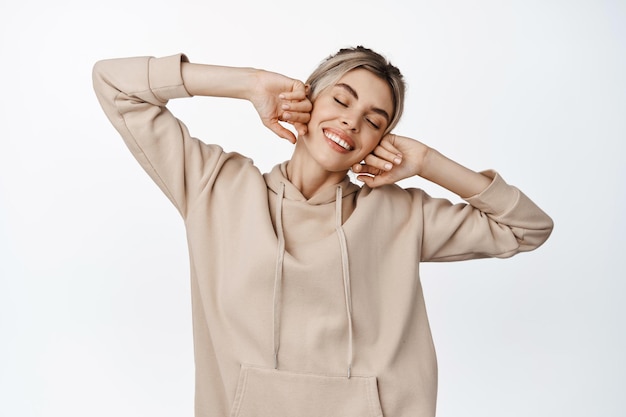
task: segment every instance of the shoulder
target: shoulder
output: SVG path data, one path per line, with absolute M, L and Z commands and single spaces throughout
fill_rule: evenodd
M 357 194 L 357 206 L 361 209 L 369 210 L 377 216 L 381 215 L 383 216 L 392 215 L 396 218 L 401 218 L 405 221 L 412 217 L 422 215 L 422 207 L 424 199 L 426 195 L 423 190 L 416 188 L 404 188 L 395 184 L 390 184 L 375 188 L 371 188 L 364 184 Z
M 223 178 L 235 178 L 248 175 L 261 176 L 260 171 L 253 161 L 253 159 L 238 152 L 226 152 L 218 145 L 207 145 L 210 146 L 218 146 L 220 153 L 217 176 L 218 175 Z
M 371 188 L 366 185 L 360 186 L 359 199 L 378 201 L 387 201 L 400 204 L 404 203 L 407 204 L 414 204 L 416 200 L 421 202 L 425 195 L 426 195 L 424 191 L 418 188 L 404 188 L 396 184 L 390 184 L 375 188 Z

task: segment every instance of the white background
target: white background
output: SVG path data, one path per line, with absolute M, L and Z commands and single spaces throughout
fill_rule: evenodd
M 183 51 L 195 62 L 261 67 L 303 79 L 327 55 L 344 46 L 362 44 L 382 52 L 401 68 L 409 83 L 406 114 L 396 132 L 420 139 L 474 169 L 495 168 L 511 183 L 518 185 L 556 220 L 553 236 L 539 250 L 510 259 L 424 265 L 422 279 L 440 366 L 438 416 L 623 416 L 626 409 L 625 267 L 626 157 L 626 2 L 616 0 L 340 1 L 202 1 L 112 0 L 106 1 L 2 1 L 0 16 L 0 416 L 193 416 L 193 364 L 188 264 L 183 224 L 175 209 L 139 167 L 101 111 L 91 88 L 91 67 L 98 59 L 137 55 L 168 55 Z M 252 156 L 263 171 L 288 158 L 292 147 L 263 128 L 249 103 L 198 98 L 171 102 L 171 107 L 196 136 Z M 405 185 L 426 188 L 431 194 L 447 196 L 445 191 L 414 178 Z

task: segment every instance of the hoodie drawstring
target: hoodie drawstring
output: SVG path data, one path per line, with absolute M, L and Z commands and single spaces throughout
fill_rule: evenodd
M 282 288 L 282 280 L 283 264 L 285 248 L 285 242 L 282 221 L 282 204 L 284 196 L 285 184 L 281 182 L 277 195 L 276 206 L 276 225 L 278 240 L 277 257 L 276 262 L 274 286 L 273 305 L 273 325 L 274 369 L 278 369 L 278 355 L 280 340 L 280 328 Z
M 282 220 L 282 207 L 284 196 L 285 184 L 281 182 L 280 187 L 277 193 L 276 208 L 276 227 L 278 242 L 274 285 L 273 306 L 273 331 L 274 369 L 278 369 L 278 356 L 280 341 L 280 325 L 282 301 L 282 280 L 285 249 L 285 241 Z M 353 360 L 353 331 L 352 310 L 351 289 L 348 254 L 346 237 L 342 227 L 342 188 L 338 185 L 336 195 L 336 205 L 335 228 L 339 241 L 341 253 L 343 285 L 348 328 L 347 378 L 351 378 L 351 371 Z
M 342 225 L 342 190 L 341 186 L 337 186 L 336 205 L 336 230 L 339 240 L 341 251 L 342 267 L 342 271 L 344 290 L 344 294 L 347 318 L 348 326 L 348 352 L 347 357 L 348 363 L 347 378 L 350 378 L 353 359 L 353 334 L 352 311 L 351 287 L 349 267 L 347 245 L 345 234 Z

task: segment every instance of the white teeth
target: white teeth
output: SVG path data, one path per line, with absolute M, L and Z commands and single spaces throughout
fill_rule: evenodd
M 347 142 L 343 140 L 338 136 L 330 132 L 324 131 L 324 135 L 328 138 L 342 147 L 347 150 L 352 150 L 352 148 Z

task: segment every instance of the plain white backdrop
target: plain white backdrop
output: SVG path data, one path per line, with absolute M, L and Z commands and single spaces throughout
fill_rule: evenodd
M 362 44 L 382 52 L 402 69 L 409 84 L 405 117 L 396 131 L 423 141 L 474 169 L 494 168 L 533 199 L 556 220 L 553 236 L 539 250 L 510 259 L 422 265 L 422 279 L 440 366 L 438 416 L 520 416 L 619 417 L 626 413 L 626 306 L 626 238 L 626 3 L 618 0 L 332 1 L 289 2 L 270 0 L 193 1 L 113 0 L 102 2 L 25 0 L 0 4 L 0 390 L 0 416 L 193 416 L 193 367 L 189 275 L 183 223 L 175 209 L 139 167 L 101 111 L 91 88 L 91 66 L 101 58 L 186 52 L 193 62 L 260 67 L 304 79 L 324 57 L 341 47 Z M 193 135 L 251 156 L 264 171 L 289 157 L 292 146 L 267 132 L 248 103 L 219 99 L 197 98 L 172 102 L 170 107 L 188 126 Z M 426 188 L 433 195 L 448 196 L 446 192 L 417 178 L 404 185 Z

